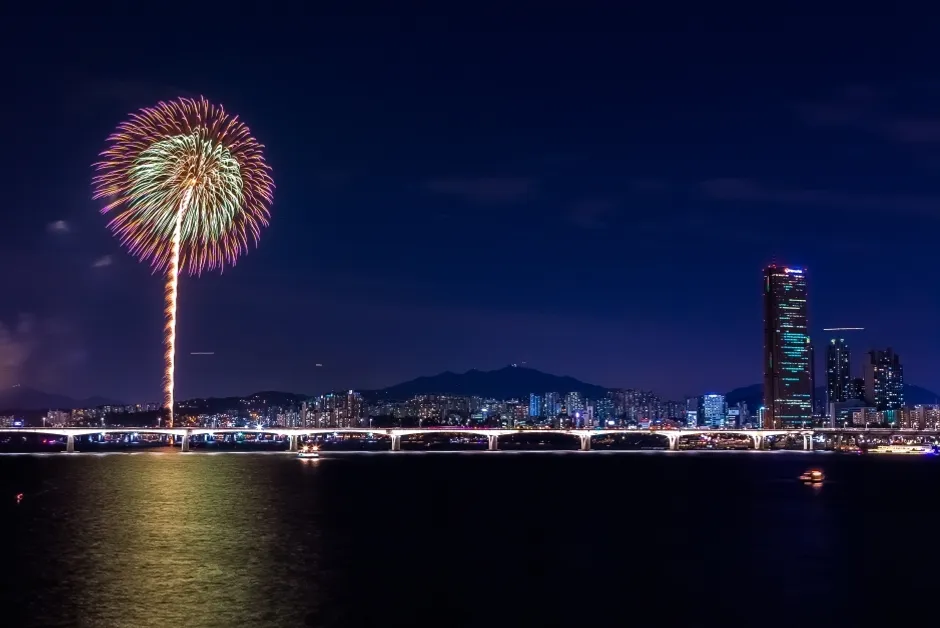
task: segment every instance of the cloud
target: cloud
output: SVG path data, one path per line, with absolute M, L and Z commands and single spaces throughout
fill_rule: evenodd
M 722 200 L 757 200 L 764 196 L 765 192 L 757 183 L 747 179 L 737 178 L 719 178 L 706 180 L 700 183 L 701 190 L 706 197 Z
M 884 132 L 887 136 L 903 143 L 933 143 L 940 142 L 940 118 L 898 118 L 885 122 Z
M 892 110 L 889 103 L 872 88 L 867 86 L 855 86 L 838 90 L 830 101 L 797 104 L 794 108 L 799 118 L 808 125 L 818 127 L 846 128 L 860 130 L 900 144 L 920 144 L 940 142 L 940 118 L 931 116 L 918 116 Z
M 161 100 L 167 100 L 183 96 L 197 99 L 199 94 L 177 86 L 148 81 L 132 79 L 122 79 L 80 72 L 68 74 L 64 78 L 67 86 L 63 91 L 73 95 L 62 102 L 64 106 L 83 111 L 94 111 L 103 106 L 116 106 L 128 111 L 151 105 Z
M 536 183 L 532 178 L 510 177 L 486 177 L 482 178 L 453 178 L 433 180 L 426 184 L 426 189 L 434 193 L 459 197 L 468 202 L 483 205 L 495 205 L 519 203 L 532 195 L 536 188 Z
M 70 370 L 84 361 L 85 355 L 73 328 L 66 320 L 51 318 L 40 319 L 30 314 L 21 314 L 14 324 L 7 324 L 0 319 L 0 389 L 19 383 L 37 386 L 55 385 Z
M 675 215 L 652 217 L 631 226 L 632 233 L 642 237 L 663 238 L 674 240 L 688 236 L 700 240 L 704 239 L 732 243 L 739 243 L 750 245 L 760 241 L 766 234 L 756 229 L 752 229 L 740 224 L 730 225 L 716 222 L 712 216 L 684 213 Z
M 800 118 L 805 122 L 812 125 L 827 126 L 855 126 L 863 124 L 875 114 L 881 100 L 878 91 L 871 86 L 865 85 L 854 85 L 838 88 L 829 93 L 829 97 L 823 100 L 799 103 L 794 108 Z
M 66 221 L 62 220 L 57 220 L 47 225 L 47 230 L 51 233 L 68 233 L 70 230 L 70 225 Z
M 105 255 L 95 260 L 92 264 L 92 268 L 99 268 L 109 266 L 113 263 L 113 259 L 111 255 Z
M 0 320 L 0 388 L 5 388 L 16 383 L 20 370 L 30 355 L 32 347 L 33 322 L 31 317 L 27 315 L 22 315 L 15 327 L 9 327 Z
M 616 204 L 612 201 L 604 199 L 589 199 L 574 203 L 570 208 L 568 216 L 572 223 L 584 229 L 597 229 L 605 227 L 616 208 Z
M 818 126 L 864 127 L 873 121 L 878 95 L 872 87 L 863 85 L 847 86 L 836 90 L 831 99 L 823 101 L 796 104 L 795 109 L 799 117 L 807 124 Z
M 669 186 L 667 181 L 657 178 L 636 178 L 634 179 L 628 180 L 627 184 L 630 189 L 636 192 L 657 193 L 663 192 L 667 190 Z
M 756 181 L 743 178 L 720 178 L 702 181 L 699 185 L 700 191 L 705 197 L 715 200 L 735 202 L 759 202 L 785 205 L 823 207 L 846 211 L 901 212 L 940 217 L 940 197 L 896 196 L 886 196 L 862 194 L 822 189 L 776 188 L 767 187 Z

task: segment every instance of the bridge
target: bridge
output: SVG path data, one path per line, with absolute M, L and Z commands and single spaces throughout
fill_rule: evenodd
M 669 450 L 678 450 L 680 438 L 691 436 L 737 436 L 750 440 L 754 449 L 762 449 L 765 438 L 785 436 L 802 439 L 804 449 L 813 450 L 813 429 L 748 430 L 675 429 L 661 430 L 617 429 L 478 429 L 461 427 L 407 428 L 282 428 L 278 427 L 232 428 L 181 427 L 177 428 L 130 427 L 71 428 L 65 427 L 19 427 L 15 428 L 0 428 L 0 434 L 35 434 L 66 438 L 66 452 L 75 452 L 75 439 L 85 436 L 113 434 L 151 434 L 171 437 L 174 441 L 178 436 L 182 452 L 190 451 L 190 442 L 193 437 L 251 433 L 258 434 L 267 434 L 289 440 L 289 451 L 297 451 L 301 438 L 328 435 L 359 434 L 384 436 L 390 438 L 392 451 L 400 451 L 402 437 L 414 435 L 440 434 L 474 436 L 483 436 L 487 438 L 489 450 L 498 450 L 500 437 L 519 435 L 565 435 L 579 440 L 581 450 L 590 451 L 593 437 L 612 435 L 646 435 L 664 438 Z M 835 430 L 815 430 L 815 432 L 830 432 Z M 866 430 L 872 433 L 879 430 Z

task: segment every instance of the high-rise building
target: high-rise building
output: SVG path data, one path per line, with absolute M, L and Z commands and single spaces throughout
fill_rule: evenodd
M 528 413 L 530 417 L 538 417 L 542 415 L 542 397 L 534 393 L 530 393 L 529 408 Z
M 685 418 L 682 402 L 670 401 L 665 401 L 660 403 L 661 411 L 661 418 L 664 419 L 677 420 Z
M 595 403 L 594 410 L 595 417 L 599 426 L 608 426 L 616 417 L 614 410 L 614 401 L 609 397 L 600 399 Z
M 358 427 L 364 416 L 364 405 L 361 394 L 352 390 L 348 390 L 345 413 L 343 417 L 344 423 L 347 427 Z
M 566 403 L 568 414 L 572 417 L 584 412 L 585 402 L 580 392 L 569 392 L 566 397 Z
M 899 422 L 902 429 L 935 429 L 934 425 L 936 424 L 935 417 L 937 406 L 921 405 L 917 405 L 907 408 L 903 408 L 898 412 L 900 420 Z
M 806 277 L 803 269 L 771 265 L 764 269 L 764 361 L 764 402 L 765 410 L 763 427 L 769 429 L 810 424 L 812 420 L 813 389 L 810 344 L 807 328 L 807 294 Z
M 686 405 L 685 414 L 686 426 L 689 428 L 694 428 L 698 427 L 698 419 L 700 415 L 700 411 L 701 397 L 690 397 L 686 399 Z
M 866 361 L 863 367 L 864 375 L 865 397 L 867 401 L 881 411 L 890 410 L 897 410 L 903 407 L 904 403 L 903 388 L 903 369 L 899 357 L 890 347 L 885 350 L 871 350 L 866 355 Z
M 815 415 L 818 411 L 816 393 L 816 362 L 815 345 L 810 342 L 808 346 L 809 354 L 810 381 L 811 385 L 811 413 Z
M 830 340 L 827 350 L 826 361 L 827 378 L 826 399 L 827 409 L 834 403 L 845 402 L 853 398 L 851 387 L 852 381 L 850 370 L 850 350 L 844 339 L 834 339 Z
M 737 428 L 745 425 L 741 418 L 741 409 L 738 407 L 728 407 L 726 416 L 725 427 L 730 428 Z
M 726 411 L 725 396 L 718 394 L 705 394 L 702 399 L 703 418 L 705 426 L 712 429 L 717 429 L 725 427 L 726 419 Z
M 542 414 L 541 416 L 548 418 L 553 418 L 558 415 L 560 408 L 560 400 L 559 393 L 555 392 L 546 392 L 543 397 Z
M 865 383 L 864 378 L 855 377 L 850 381 L 849 400 L 865 400 Z

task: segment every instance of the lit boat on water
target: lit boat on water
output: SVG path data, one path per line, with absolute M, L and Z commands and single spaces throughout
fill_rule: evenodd
M 799 478 L 801 481 L 811 483 L 820 483 L 824 481 L 825 477 L 821 470 L 812 469 L 814 470 L 809 470 L 803 473 Z
M 302 447 L 298 453 L 298 458 L 319 458 L 319 447 L 316 445 L 306 445 Z
M 843 445 L 835 448 L 833 451 L 837 453 L 848 453 L 855 454 L 862 453 L 862 449 L 856 445 Z
M 868 450 L 868 453 L 879 454 L 923 455 L 937 454 L 937 446 L 932 444 L 895 444 L 893 445 L 879 445 Z

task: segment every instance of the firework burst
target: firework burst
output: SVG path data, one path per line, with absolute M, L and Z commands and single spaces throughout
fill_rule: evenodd
M 165 405 L 169 410 L 168 427 L 173 425 L 175 352 L 178 278 L 183 269 L 195 275 L 232 264 L 249 249 L 249 243 L 257 244 L 262 228 L 268 225 L 274 185 L 260 146 L 244 124 L 207 100 L 180 99 L 141 110 L 119 125 L 95 166 L 94 198 L 107 200 L 102 213 L 112 216 L 108 226 L 133 255 L 150 263 L 155 272 L 166 272 L 166 338 Z

